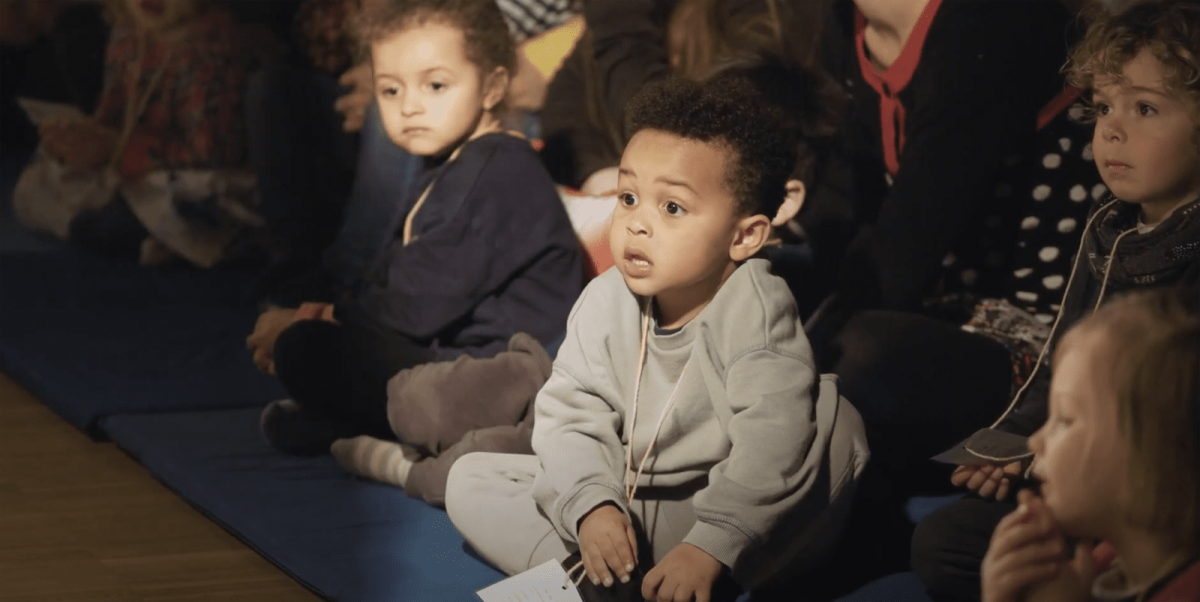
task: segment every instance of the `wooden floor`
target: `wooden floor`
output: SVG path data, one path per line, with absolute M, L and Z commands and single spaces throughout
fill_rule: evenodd
M 194 601 L 203 600 L 308 602 L 318 598 L 176 496 L 112 443 L 96 443 L 54 414 L 4 374 L 0 372 L 0 601 Z

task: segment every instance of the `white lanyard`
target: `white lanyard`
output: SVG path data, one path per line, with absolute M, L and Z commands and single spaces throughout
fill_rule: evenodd
M 685 364 L 666 404 L 661 413 L 653 435 L 639 464 L 635 475 L 633 469 L 633 438 L 636 426 L 637 409 L 641 378 L 646 358 L 650 320 L 650 302 L 649 298 L 642 310 L 643 320 L 638 365 L 633 396 L 631 414 L 628 424 L 627 435 L 628 442 L 626 458 L 625 483 L 626 503 L 631 505 L 638 487 L 638 481 L 652 452 L 666 417 L 673 407 L 679 387 L 682 382 L 690 362 L 690 358 Z M 630 474 L 634 474 L 631 482 Z

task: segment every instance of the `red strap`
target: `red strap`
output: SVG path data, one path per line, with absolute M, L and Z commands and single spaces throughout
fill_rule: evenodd
M 943 0 L 930 0 L 920 16 L 897 59 L 883 72 L 876 71 L 866 52 L 865 41 L 866 17 L 856 8 L 856 28 L 855 41 L 862 78 L 880 95 L 880 114 L 885 162 L 888 172 L 894 177 L 899 171 L 899 157 L 905 145 L 905 128 L 906 112 L 898 97 L 909 83 L 920 61 L 924 43 L 931 25 L 941 5 Z
M 1072 86 L 1068 86 L 1054 98 L 1043 108 L 1039 112 L 1037 122 L 1037 130 L 1040 131 L 1051 121 L 1069 107 L 1082 93 L 1082 89 Z

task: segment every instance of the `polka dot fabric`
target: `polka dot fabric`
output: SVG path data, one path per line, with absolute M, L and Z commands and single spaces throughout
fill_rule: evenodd
M 1081 122 L 1083 107 L 1077 103 L 1054 118 L 1039 133 L 1035 166 L 1030 173 L 1031 180 L 1027 188 L 1015 196 L 1020 214 L 1012 258 L 1008 300 L 1044 323 L 1052 322 L 1061 302 L 1072 260 L 1077 250 L 1090 205 L 1108 193 L 1094 164 L 1091 149 L 1092 126 Z

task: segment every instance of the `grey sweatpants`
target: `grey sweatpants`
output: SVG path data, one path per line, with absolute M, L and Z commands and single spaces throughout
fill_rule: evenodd
M 519 573 L 552 559 L 562 561 L 579 549 L 576 542 L 563 540 L 532 497 L 533 485 L 541 466 L 537 456 L 472 452 L 460 458 L 451 470 L 447 486 L 446 507 L 453 524 L 480 555 L 509 575 Z M 783 581 L 814 567 L 829 552 L 840 535 L 852 502 L 855 486 L 869 456 L 861 417 L 843 398 L 839 404 L 836 421 L 819 480 L 811 495 L 783 517 L 761 547 L 744 552 L 734 569 L 734 578 L 746 589 L 783 587 Z M 630 509 L 634 520 L 650 543 L 655 564 L 684 540 L 697 520 L 691 500 L 696 491 L 682 488 L 640 489 Z
M 388 419 L 394 433 L 401 442 L 417 447 L 425 456 L 411 467 L 405 490 L 411 497 L 420 497 L 432 505 L 443 505 L 448 472 L 461 456 L 476 451 L 532 455 L 531 438 L 534 419 L 533 399 L 550 374 L 552 361 L 537 340 L 525 333 L 517 333 L 510 339 L 507 350 L 491 358 L 475 358 L 464 355 L 453 361 L 425 363 L 398 373 L 387 383 Z

